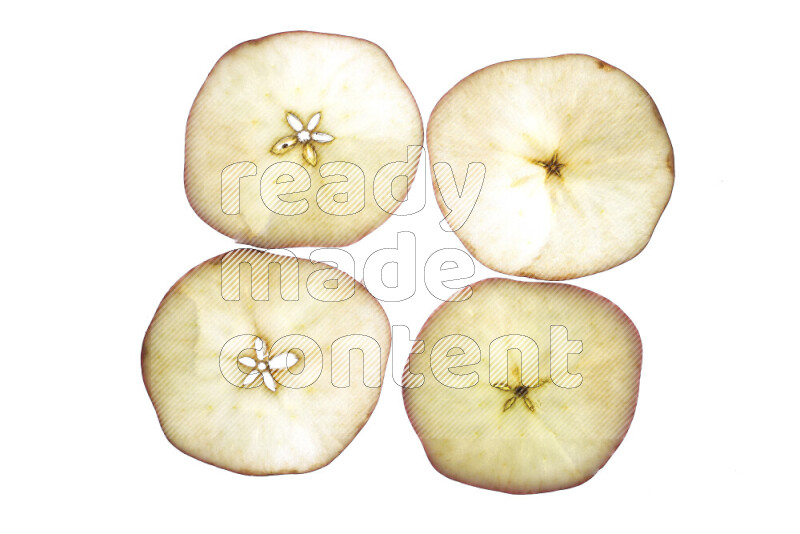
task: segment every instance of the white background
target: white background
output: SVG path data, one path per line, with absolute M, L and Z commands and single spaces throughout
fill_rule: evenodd
M 56 528 L 91 531 L 380 531 L 445 529 L 449 532 L 702 530 L 796 529 L 798 461 L 797 327 L 798 201 L 800 194 L 796 10 L 786 3 L 619 2 L 451 2 L 449 9 L 433 2 L 139 2 L 5 3 L 0 16 L 2 48 L 3 223 L 3 332 L 5 372 L 2 378 L 2 523 L 4 532 Z M 383 46 L 412 90 L 425 121 L 439 98 L 466 74 L 501 60 L 576 52 L 589 53 L 625 70 L 648 90 L 660 108 L 675 149 L 676 179 L 673 197 L 647 249 L 629 264 L 573 282 L 610 298 L 634 320 L 645 347 L 640 403 L 628 436 L 607 466 L 583 486 L 550 494 L 514 496 L 477 489 L 445 479 L 430 466 L 404 412 L 400 388 L 388 378 L 373 417 L 351 445 L 331 465 L 311 474 L 261 478 L 237 475 L 193 460 L 165 440 L 140 377 L 140 342 L 159 301 L 175 280 L 191 267 L 236 245 L 204 224 L 188 206 L 182 183 L 185 118 L 196 93 L 218 56 L 242 41 L 296 28 L 363 37 Z M 461 244 L 442 230 L 427 173 L 427 209 L 413 217 L 395 218 L 349 250 L 361 268 L 368 253 L 393 244 L 400 229 L 416 233 L 418 274 L 431 251 Z M 410 301 L 385 306 L 393 324 L 405 324 L 414 335 L 436 304 L 419 280 L 417 295 Z M 493 274 L 479 265 L 474 281 Z

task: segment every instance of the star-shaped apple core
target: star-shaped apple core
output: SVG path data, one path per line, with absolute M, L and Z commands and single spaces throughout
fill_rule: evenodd
M 303 149 L 302 153 L 305 161 L 314 167 L 317 162 L 317 155 L 314 143 L 324 144 L 333 141 L 334 137 L 329 134 L 323 132 L 315 131 L 318 126 L 321 119 L 321 112 L 318 112 L 311 117 L 306 125 L 293 113 L 287 112 L 286 119 L 289 125 L 296 133 L 293 135 L 287 136 L 277 141 L 270 151 L 274 154 L 279 155 L 288 151 L 298 144 L 302 145 Z
M 541 387 L 547 380 L 540 379 L 536 386 L 532 388 L 522 385 L 521 383 L 515 387 L 509 387 L 508 385 L 500 384 L 493 384 L 494 387 L 502 391 L 512 393 L 511 397 L 507 399 L 503 405 L 503 412 L 505 412 L 513 407 L 518 399 L 521 399 L 527 409 L 531 412 L 536 412 L 536 405 L 528 396 L 532 389 Z
M 546 170 L 546 178 L 550 178 L 552 176 L 561 177 L 561 172 L 565 165 L 565 164 L 559 161 L 558 155 L 555 151 L 548 161 L 536 161 L 536 164 L 542 167 Z
M 287 369 L 300 361 L 294 354 L 288 353 L 278 354 L 270 359 L 266 353 L 266 345 L 261 338 L 256 338 L 254 347 L 256 351 L 256 359 L 247 356 L 239 357 L 238 362 L 244 366 L 251 369 L 243 383 L 244 386 L 249 386 L 254 383 L 257 379 L 261 378 L 268 389 L 274 392 L 276 391 L 276 383 L 271 373 L 272 370 L 281 369 Z

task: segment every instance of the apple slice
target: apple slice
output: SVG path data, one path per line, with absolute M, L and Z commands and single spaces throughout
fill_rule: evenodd
M 273 35 L 240 44 L 224 54 L 211 71 L 194 102 L 187 122 L 185 157 L 185 190 L 191 206 L 208 225 L 240 242 L 264 248 L 304 246 L 340 247 L 353 243 L 378 227 L 400 206 L 415 175 L 423 138 L 422 120 L 415 101 L 383 49 L 368 41 L 349 37 L 308 32 L 291 32 Z
M 622 441 L 632 421 L 638 395 L 642 348 L 638 332 L 628 317 L 611 302 L 590 291 L 568 285 L 489 279 L 473 285 L 470 299 L 442 304 L 427 321 L 417 337 L 418 343 L 407 364 L 403 380 L 405 408 L 433 466 L 446 477 L 478 487 L 518 494 L 545 492 L 572 487 L 587 481 L 606 463 Z
M 144 381 L 167 439 L 179 450 L 202 461 L 239 473 L 258 475 L 307 472 L 327 465 L 349 444 L 368 419 L 377 402 L 390 346 L 390 326 L 381 306 L 360 284 L 344 273 L 324 264 L 243 248 L 209 260 L 192 269 L 171 288 L 159 306 L 143 343 L 142 364 Z
M 466 77 L 448 92 L 435 107 L 428 124 L 428 142 L 435 179 L 435 195 L 448 223 L 469 251 L 486 266 L 503 273 L 552 280 L 576 278 L 612 268 L 636 256 L 648 242 L 670 196 L 674 178 L 672 146 L 658 110 L 647 92 L 625 73 L 597 59 L 583 55 L 566 55 L 548 58 L 516 60 L 489 66 Z

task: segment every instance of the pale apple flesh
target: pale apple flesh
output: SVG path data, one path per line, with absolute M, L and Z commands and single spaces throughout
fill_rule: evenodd
M 518 60 L 496 64 L 473 73 L 455 86 L 437 104 L 428 124 L 428 143 L 434 174 L 434 187 L 438 203 L 461 241 L 479 261 L 498 272 L 549 280 L 565 280 L 607 270 L 636 256 L 647 244 L 670 197 L 674 178 L 673 150 L 661 117 L 649 94 L 627 74 L 593 57 L 582 55 L 567 55 L 548 58 Z M 476 203 L 459 198 L 468 168 L 478 163 L 485 165 L 485 177 Z
M 342 272 L 322 264 L 246 249 L 213 258 L 192 269 L 172 287 L 161 303 L 145 337 L 142 355 L 143 378 L 165 435 L 174 446 L 190 456 L 234 472 L 255 475 L 309 472 L 329 464 L 352 440 L 370 416 L 378 400 L 390 345 L 390 325 L 379 303 L 361 285 Z
M 193 104 L 187 123 L 184 182 L 190 205 L 207 224 L 240 242 L 264 248 L 311 246 L 339 247 L 353 243 L 378 227 L 401 205 L 405 192 L 397 184 L 412 184 L 416 170 L 423 138 L 422 121 L 414 99 L 385 52 L 372 42 L 354 38 L 308 32 L 287 32 L 240 44 L 225 54 L 213 68 Z
M 631 423 L 638 396 L 642 349 L 638 332 L 628 317 L 616 305 L 592 292 L 569 285 L 492 279 L 473 284 L 473 296 L 466 301 L 444 303 L 428 320 L 417 337 L 420 352 L 410 355 L 404 378 L 404 400 L 408 416 L 434 468 L 449 478 L 483 488 L 517 494 L 546 492 L 576 486 L 591 478 L 608 460 L 621 443 Z M 504 343 L 504 336 L 525 336 L 536 344 L 520 345 L 520 338 Z M 458 335 L 461 341 L 451 347 L 442 341 Z M 446 344 L 434 355 L 438 343 Z M 444 368 L 453 367 L 449 376 Z

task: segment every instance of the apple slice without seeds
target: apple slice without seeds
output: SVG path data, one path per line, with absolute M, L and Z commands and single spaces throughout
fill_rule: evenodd
M 472 297 L 462 302 L 446 302 L 432 314 L 417 337 L 419 352 L 409 357 L 404 378 L 404 400 L 408 416 L 433 466 L 446 477 L 478 487 L 518 494 L 544 492 L 572 487 L 587 481 L 605 464 L 622 441 L 630 425 L 637 402 L 642 349 L 638 332 L 627 316 L 611 302 L 589 291 L 570 285 L 491 279 L 472 285 Z
M 184 186 L 191 206 L 208 225 L 240 242 L 264 248 L 304 246 L 338 247 L 353 243 L 378 227 L 399 207 L 416 172 L 423 138 L 422 120 L 413 97 L 384 51 L 375 44 L 361 39 L 308 32 L 288 32 L 237 45 L 217 62 L 196 98 L 187 121 Z
M 348 445 L 368 419 L 377 402 L 390 346 L 390 326 L 380 304 L 359 284 L 344 273 L 324 264 L 247 249 L 234 251 L 205 262 L 191 270 L 173 286 L 160 304 L 144 340 L 142 362 L 144 380 L 165 435 L 174 446 L 192 457 L 235 472 L 257 475 L 307 472 L 327 465 Z
M 672 146 L 658 110 L 647 92 L 625 73 L 597 59 L 583 55 L 566 55 L 548 58 L 516 60 L 489 66 L 463 79 L 442 98 L 433 111 L 428 126 L 428 144 L 434 173 L 436 198 L 449 224 L 470 252 L 486 266 L 503 273 L 552 280 L 569 279 L 607 270 L 634 257 L 646 246 L 671 194 L 674 174 Z M 481 189 L 480 178 L 485 166 L 485 176 Z

